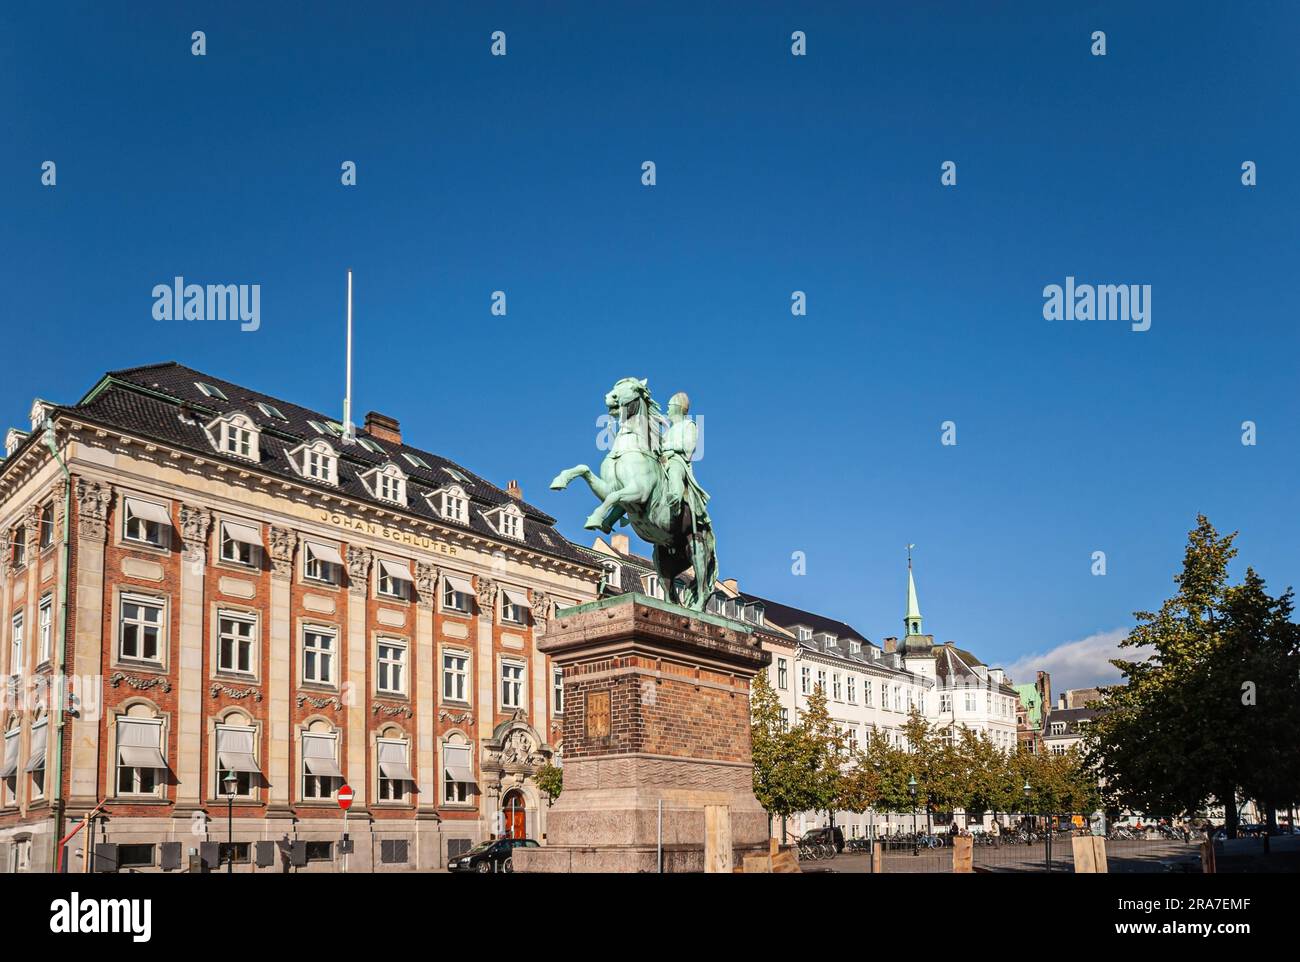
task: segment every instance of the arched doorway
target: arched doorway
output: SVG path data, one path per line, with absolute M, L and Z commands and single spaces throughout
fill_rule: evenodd
M 527 830 L 526 805 L 523 793 L 517 789 L 513 789 L 506 794 L 502 801 L 503 825 L 505 836 L 509 838 L 522 839 L 527 837 Z

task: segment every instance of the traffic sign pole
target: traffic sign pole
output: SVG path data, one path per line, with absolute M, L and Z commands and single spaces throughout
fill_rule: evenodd
M 343 839 L 348 839 L 348 812 L 354 796 L 352 789 L 345 783 L 339 789 L 337 795 L 338 804 L 343 811 Z M 348 854 L 346 846 L 340 846 L 344 849 L 342 853 L 342 872 L 346 875 L 348 868 Z

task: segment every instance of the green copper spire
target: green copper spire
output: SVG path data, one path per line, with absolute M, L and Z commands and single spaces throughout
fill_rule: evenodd
M 908 635 L 921 635 L 922 618 L 917 598 L 916 589 L 912 571 L 912 563 L 911 552 L 915 545 L 908 545 L 908 587 L 907 608 L 905 623 Z

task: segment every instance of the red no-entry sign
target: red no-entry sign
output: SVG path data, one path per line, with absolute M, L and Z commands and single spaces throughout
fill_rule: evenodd
M 337 800 L 340 808 L 346 811 L 351 805 L 353 798 L 353 791 L 348 785 L 344 784 L 339 790 L 337 794 Z

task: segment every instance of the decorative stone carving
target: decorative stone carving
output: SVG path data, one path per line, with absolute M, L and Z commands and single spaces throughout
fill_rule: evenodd
M 107 538 L 107 516 L 109 507 L 113 499 L 112 489 L 108 484 L 78 480 L 76 494 L 78 505 L 78 534 L 81 539 L 102 542 Z
M 54 536 L 56 541 L 62 540 L 67 520 L 65 516 L 65 501 L 67 482 L 61 479 L 53 485 L 54 511 Z
M 440 572 L 436 565 L 426 562 L 416 561 L 415 566 L 415 587 L 419 608 L 431 609 L 435 604 Z
M 440 709 L 439 714 L 439 720 L 443 722 L 449 722 L 453 724 L 461 724 L 469 722 L 472 717 L 471 713 L 467 711 L 450 711 L 446 709 Z
M 25 524 L 24 528 L 29 556 L 33 557 L 39 548 L 39 544 L 41 521 L 41 509 L 39 505 L 31 505 L 24 514 Z
M 136 690 L 146 690 L 156 687 L 160 688 L 163 692 L 168 693 L 173 689 L 167 678 L 156 677 L 141 678 L 125 674 L 121 671 L 116 671 L 109 679 L 110 686 L 117 689 L 123 681 Z
M 7 577 L 12 556 L 12 546 L 9 530 L 0 531 L 0 578 Z
M 409 719 L 414 716 L 413 710 L 408 706 L 394 706 L 388 707 L 375 704 L 372 707 L 372 714 L 377 715 L 382 712 L 385 716 L 394 717 L 401 715 Z
M 239 700 L 251 696 L 255 702 L 260 702 L 264 699 L 261 691 L 255 688 L 236 689 L 219 683 L 213 683 L 210 687 L 210 691 L 211 697 L 216 698 L 223 692 L 230 697 Z
M 349 579 L 349 592 L 362 594 L 366 593 L 368 584 L 368 576 L 373 560 L 373 553 L 368 549 L 349 546 L 346 557 Z
M 293 566 L 293 555 L 297 539 L 295 534 L 292 530 L 272 525 L 270 529 L 270 550 L 273 572 L 273 576 L 284 578 L 292 578 Z
M 544 629 L 554 608 L 554 601 L 547 592 L 534 592 L 532 611 L 533 625 L 539 629 Z
M 336 697 L 318 698 L 304 694 L 299 694 L 296 698 L 297 707 L 301 708 L 305 702 L 318 709 L 329 707 L 340 710 L 344 707 L 342 702 Z
M 499 590 L 497 584 L 486 577 L 480 576 L 477 585 L 477 598 L 480 614 L 490 618 L 494 616 L 497 595 Z
M 212 513 L 205 508 L 198 508 L 182 504 L 180 511 L 181 534 L 187 553 L 199 553 L 202 557 L 206 552 L 207 540 L 212 522 Z

